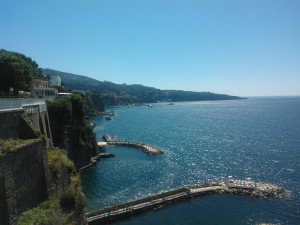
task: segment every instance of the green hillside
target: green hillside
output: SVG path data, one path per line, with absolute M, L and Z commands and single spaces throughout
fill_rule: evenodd
M 130 85 L 124 84 L 117 84 L 107 81 L 99 81 L 89 77 L 75 74 L 58 71 L 50 69 L 43 69 L 43 72 L 52 76 L 56 75 L 60 75 L 64 84 L 65 88 L 76 90 L 81 90 L 95 92 L 105 95 L 104 102 L 109 105 L 135 103 L 152 103 L 160 101 L 170 101 L 174 102 L 181 101 L 192 101 L 215 100 L 225 100 L 240 99 L 240 97 L 223 94 L 219 94 L 207 92 L 197 92 L 174 90 L 162 90 L 137 84 Z

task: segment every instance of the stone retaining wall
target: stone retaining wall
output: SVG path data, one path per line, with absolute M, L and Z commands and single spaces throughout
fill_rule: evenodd
M 19 146 L 4 156 L 0 157 L 0 198 L 1 196 L 0 205 L 0 210 L 1 208 L 0 217 L 6 220 L 5 215 L 7 210 L 9 224 L 13 225 L 16 224 L 18 216 L 23 212 L 36 206 L 43 201 L 47 199 L 50 192 L 48 161 L 45 140 L 35 139 L 37 140 L 28 140 L 29 143 Z M 6 223 L 5 221 L 1 221 L 1 225 Z

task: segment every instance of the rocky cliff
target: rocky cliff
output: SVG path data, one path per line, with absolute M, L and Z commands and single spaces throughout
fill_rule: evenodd
M 85 107 L 83 99 L 80 95 L 74 94 L 70 97 L 56 100 L 48 103 L 48 109 L 53 140 L 54 146 L 67 150 L 68 157 L 73 161 L 77 169 L 86 165 L 90 163 L 91 157 L 97 155 L 98 151 L 96 141 L 96 136 L 93 132 L 92 127 L 85 119 Z

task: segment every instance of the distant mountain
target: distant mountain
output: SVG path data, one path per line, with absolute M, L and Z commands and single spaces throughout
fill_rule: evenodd
M 218 94 L 207 92 L 193 92 L 189 91 L 169 90 L 162 90 L 137 84 L 130 85 L 124 84 L 117 84 L 107 81 L 99 81 L 95 79 L 85 76 L 48 69 L 42 69 L 44 73 L 45 73 L 51 76 L 60 75 L 65 87 L 66 88 L 74 90 L 82 90 L 86 91 L 97 92 L 101 94 L 113 95 L 115 99 L 114 100 L 114 104 L 123 103 L 121 104 L 132 103 L 151 103 L 159 101 L 191 101 L 214 100 L 225 100 L 240 99 L 240 97 L 223 94 Z
M 105 94 L 112 93 L 120 94 L 123 92 L 130 90 L 143 91 L 141 90 L 151 91 L 156 90 L 158 89 L 143 86 L 138 84 L 137 85 L 115 84 L 111 82 L 107 81 L 99 81 L 95 79 L 86 76 L 69 73 L 54 70 L 50 69 L 42 69 L 44 73 L 48 74 L 51 76 L 60 75 L 60 78 L 61 77 L 65 87 L 74 90 L 78 90 L 93 91 Z

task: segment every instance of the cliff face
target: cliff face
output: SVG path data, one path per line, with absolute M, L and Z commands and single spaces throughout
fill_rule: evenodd
M 18 146 L 5 155 L 0 157 L 0 196 L 1 194 L 0 203 L 0 224 L 15 224 L 18 217 L 21 213 L 35 206 L 49 197 L 50 193 L 50 187 L 49 172 L 45 140 L 34 139 L 36 140 L 27 140 L 25 144 Z
M 9 111 L 1 111 L 0 114 L 0 139 L 4 139 L 4 140 L 12 138 L 15 139 L 29 139 L 38 137 L 36 135 L 30 126 L 25 119 L 23 115 L 24 111 L 21 109 L 17 109 L 19 110 Z
M 49 172 L 49 188 L 48 193 L 51 193 L 51 197 L 42 202 L 40 201 L 38 206 L 25 212 L 18 218 L 17 222 L 11 223 L 12 224 L 24 225 L 33 224 L 62 225 L 84 225 L 86 222 L 84 211 L 84 207 L 86 203 L 86 200 L 81 188 L 80 179 L 73 163 L 67 157 L 63 150 L 55 148 L 57 149 L 48 149 L 47 153 L 48 159 L 47 164 L 47 168 Z
M 105 108 L 103 100 L 101 95 L 97 93 L 92 93 L 86 92 L 86 94 L 84 97 L 84 102 L 87 107 L 86 114 L 87 117 L 90 117 L 98 115 L 99 112 L 104 112 L 105 110 Z
M 81 186 L 80 178 L 78 174 L 72 161 L 70 161 L 64 151 L 56 148 L 48 151 L 48 156 L 50 173 L 50 177 L 54 198 L 58 201 L 59 205 L 59 210 L 61 217 L 66 220 L 61 222 L 64 224 L 68 224 L 81 225 L 86 224 L 86 221 L 84 211 L 84 207 L 86 203 L 86 199 L 82 191 Z
M 91 127 L 85 119 L 84 103 L 80 96 L 75 95 L 70 98 L 48 103 L 48 107 L 50 119 L 50 126 L 52 126 L 53 138 L 55 145 L 65 149 L 64 154 L 62 150 L 52 149 L 47 149 L 46 144 L 45 135 L 40 135 L 41 139 L 37 139 L 36 126 L 32 126 L 35 122 L 39 126 L 44 124 L 39 117 L 24 117 L 25 113 L 24 110 L 12 110 L 8 112 L 0 112 L 0 223 L 2 225 L 9 225 L 47 224 L 52 225 L 63 224 L 72 224 L 77 225 L 86 224 L 84 212 L 85 198 L 81 188 L 80 179 L 76 171 L 76 167 L 80 167 L 89 163 L 92 156 L 97 153 L 96 138 Z M 7 139 L 24 139 L 22 140 L 14 140 L 17 144 L 12 147 L 8 143 L 13 140 L 6 140 Z M 76 166 L 69 160 L 67 155 L 74 161 Z
M 77 95 L 72 95 L 70 98 L 58 99 L 53 102 L 48 102 L 48 108 L 53 140 L 54 146 L 67 150 L 67 153 L 70 159 L 74 161 L 75 167 L 78 168 L 82 167 L 90 163 L 91 157 L 96 155 L 98 151 L 96 141 L 96 136 L 93 132 L 92 128 L 89 124 L 84 118 L 86 114 L 84 108 L 86 108 L 83 100 L 81 96 Z
M 90 163 L 92 157 L 96 155 L 97 155 L 98 152 L 96 140 L 96 136 L 93 132 L 92 128 L 86 123 L 80 127 L 72 125 L 68 131 L 68 135 L 67 148 L 68 156 L 74 163 L 77 169 L 78 169 Z

